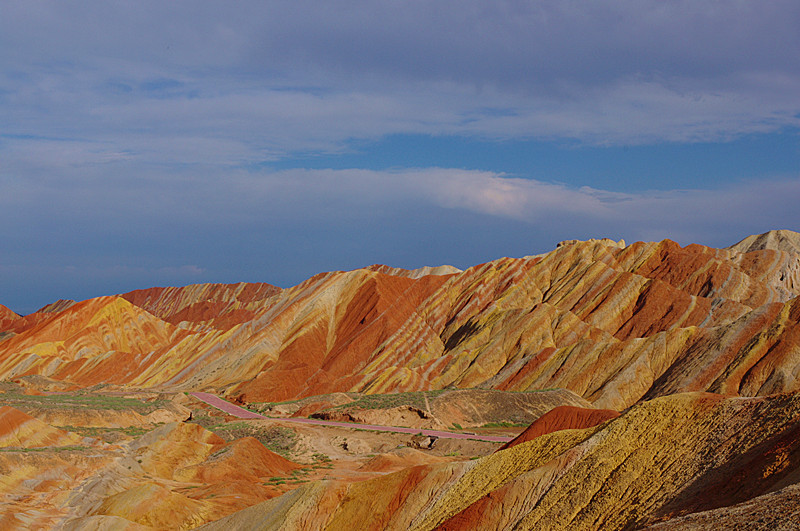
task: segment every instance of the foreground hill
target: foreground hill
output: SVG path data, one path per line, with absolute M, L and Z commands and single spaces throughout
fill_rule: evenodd
M 726 250 L 694 245 L 683 247 L 669 240 L 626 245 L 609 240 L 565 241 L 549 254 L 516 259 L 503 258 L 459 272 L 453 268 L 408 271 L 379 266 L 354 271 L 323 273 L 284 291 L 267 284 L 205 285 L 144 290 L 74 304 L 19 332 L 0 341 L 0 380 L 38 374 L 86 386 L 111 382 L 130 387 L 172 390 L 213 390 L 247 402 L 279 401 L 342 391 L 373 393 L 455 388 L 480 388 L 519 391 L 553 388 L 569 389 L 599 407 L 621 410 L 641 400 L 684 391 L 707 391 L 732 395 L 753 396 L 797 390 L 800 359 L 800 255 L 794 251 L 798 233 L 780 231 L 748 239 Z
M 363 529 L 431 530 L 498 529 L 594 530 L 635 529 L 684 515 L 735 505 L 770 492 L 794 498 L 800 473 L 800 396 L 796 393 L 765 398 L 735 399 L 702 393 L 689 393 L 660 398 L 636 406 L 620 417 L 591 428 L 551 432 L 477 460 L 418 466 L 359 483 L 328 481 L 312 483 L 208 525 L 202 529 L 344 529 L 358 521 Z M 773 507 L 769 520 L 788 522 L 798 514 L 796 505 L 785 503 Z M 742 528 L 751 522 L 731 508 L 727 514 L 732 529 Z

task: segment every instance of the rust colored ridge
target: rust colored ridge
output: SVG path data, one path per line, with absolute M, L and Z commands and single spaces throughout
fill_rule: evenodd
M 0 304 L 0 323 L 3 323 L 7 321 L 13 321 L 22 317 L 8 308 Z
M 176 471 L 175 476 L 179 481 L 209 483 L 222 483 L 226 481 L 237 481 L 256 482 L 258 478 L 284 476 L 301 467 L 301 466 L 267 449 L 258 441 L 251 437 L 244 437 L 226 445 L 215 452 L 203 463 L 186 467 Z
M 63 341 L 97 327 L 104 327 L 113 333 L 120 333 L 116 328 L 122 328 L 123 322 L 134 319 L 146 314 L 121 298 L 112 296 L 106 296 L 80 302 L 63 311 L 51 316 L 45 321 L 12 339 L 20 348 L 37 343 Z M 151 316 L 149 320 L 158 321 Z
M 636 243 L 616 254 L 621 266 L 633 273 L 649 278 L 661 280 L 693 296 L 709 298 L 724 298 L 753 308 L 771 302 L 784 302 L 795 296 L 800 295 L 799 286 L 787 289 L 786 274 L 797 269 L 798 256 L 792 253 L 765 249 L 742 255 L 734 251 L 717 249 L 695 244 L 682 247 L 669 239 L 656 243 Z
M 214 389 L 249 402 L 274 402 L 337 392 L 379 393 L 457 388 L 476 388 L 521 391 L 556 388 L 568 389 L 599 408 L 622 410 L 642 399 L 675 392 L 705 390 L 727 394 L 756 395 L 790 391 L 800 388 L 796 373 L 798 333 L 797 300 L 787 271 L 797 258 L 782 250 L 767 249 L 742 252 L 671 242 L 638 242 L 625 247 L 609 240 L 564 243 L 548 254 L 517 259 L 503 258 L 450 275 L 398 276 L 365 269 L 321 274 L 287 290 L 257 284 L 206 284 L 131 292 L 123 298 L 104 298 L 78 303 L 20 332 L 4 332 L 0 347 L 0 379 L 38 374 L 87 386 L 104 383 L 175 390 Z
M 5 333 L 10 333 L 17 334 L 35 326 L 50 317 L 48 313 L 37 312 L 23 316 L 17 314 L 11 310 L 4 306 L 0 305 L 0 334 Z
M 65 446 L 81 444 L 84 440 L 81 436 L 55 428 L 10 406 L 0 406 L 0 447 L 38 448 L 56 446 Z
M 360 467 L 359 470 L 366 471 L 380 472 L 384 473 L 389 472 L 393 472 L 414 466 L 424 465 L 438 463 L 447 462 L 448 458 L 432 455 L 424 451 L 414 449 L 407 447 L 392 450 L 388 453 L 380 454 L 372 458 Z
M 602 409 L 589 409 L 565 405 L 556 407 L 546 413 L 536 420 L 518 436 L 501 447 L 498 451 L 503 450 L 534 439 L 546 434 L 562 430 L 591 428 L 609 420 L 619 417 L 620 413 L 614 410 Z
M 121 295 L 125 299 L 172 324 L 187 322 L 212 326 L 221 329 L 227 329 L 252 319 L 258 311 L 262 310 L 268 305 L 267 301 L 281 292 L 281 288 L 265 283 L 240 283 L 236 284 L 198 284 L 181 287 L 162 287 L 137 290 Z
M 5 332 L 14 331 L 14 326 L 22 317 L 18 314 L 17 314 L 8 308 L 0 304 L 0 332 Z

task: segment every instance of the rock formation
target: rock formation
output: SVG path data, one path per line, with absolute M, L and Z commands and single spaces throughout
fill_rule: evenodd
M 378 265 L 356 270 L 322 273 L 286 290 L 267 284 L 211 284 L 147 289 L 82 301 L 58 301 L 24 317 L 0 305 L 0 490 L 7 507 L 0 512 L 0 528 L 129 529 L 190 528 L 209 523 L 208 529 L 264 528 L 343 529 L 358 521 L 366 529 L 671 529 L 739 527 L 755 516 L 775 527 L 797 520 L 800 438 L 800 234 L 782 230 L 749 237 L 724 250 L 672 242 L 564 241 L 550 253 L 520 258 L 502 258 L 461 271 L 448 266 L 410 270 Z M 184 391 L 206 391 L 283 415 L 327 415 L 332 418 L 443 429 L 488 429 L 500 419 L 531 423 L 512 444 L 464 456 L 441 440 L 423 449 L 398 451 L 397 440 L 382 440 L 379 453 L 358 438 L 347 441 L 364 459 L 337 468 L 337 475 L 277 488 L 277 481 L 297 473 L 302 465 L 276 454 L 245 433 L 226 440 L 196 424 L 182 422 L 189 411 L 175 404 L 119 414 L 117 420 L 147 433 L 103 441 L 74 432 L 104 425 L 90 408 L 51 412 L 43 404 L 64 392 L 92 393 L 107 386 L 112 397 L 139 393 L 155 404 L 163 394 L 177 404 Z M 421 391 L 418 402 L 371 409 L 363 405 L 364 395 Z M 315 432 L 297 438 L 310 449 Z M 25 406 L 26 397 L 41 400 L 40 408 Z
M 0 342 L 0 380 L 38 374 L 87 386 L 110 382 L 128 386 L 183 390 L 213 389 L 246 401 L 278 401 L 343 391 L 374 393 L 454 388 L 478 388 L 522 391 L 549 388 L 567 388 L 601 408 L 624 409 L 641 400 L 681 391 L 701 391 L 754 396 L 799 389 L 797 378 L 800 256 L 789 243 L 797 240 L 787 231 L 777 231 L 724 250 L 695 245 L 682 247 L 670 241 L 625 245 L 609 240 L 564 242 L 549 254 L 517 259 L 503 258 L 459 272 L 449 267 L 434 276 L 379 267 L 321 274 L 284 291 L 267 284 L 205 285 L 145 290 L 73 304 L 24 329 L 17 328 L 18 318 L 5 312 L 4 331 L 10 335 Z

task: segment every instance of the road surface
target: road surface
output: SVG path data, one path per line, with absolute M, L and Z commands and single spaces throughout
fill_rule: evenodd
M 466 439 L 493 442 L 509 442 L 513 437 L 482 435 L 423 429 L 363 424 L 344 422 L 327 421 L 303 418 L 267 417 L 235 405 L 209 393 L 199 392 L 191 392 L 190 395 L 230 415 L 244 419 L 264 419 L 327 426 L 411 434 L 421 434 L 432 437 L 456 439 Z

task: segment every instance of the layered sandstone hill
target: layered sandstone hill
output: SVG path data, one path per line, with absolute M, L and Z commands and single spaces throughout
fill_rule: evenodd
M 55 428 L 10 406 L 0 406 L 0 448 L 12 447 L 29 448 L 40 448 L 44 447 L 77 445 L 84 443 L 84 438 L 76 434 Z
M 671 241 L 629 244 L 609 240 L 565 241 L 549 254 L 516 259 L 504 258 L 459 272 L 453 268 L 408 271 L 379 266 L 354 271 L 323 273 L 284 291 L 266 284 L 206 285 L 145 290 L 77 303 L 0 342 L 0 380 L 38 374 L 86 386 L 102 383 L 179 390 L 213 390 L 247 401 L 278 401 L 343 391 L 373 393 L 452 388 L 481 388 L 516 391 L 567 388 L 601 408 L 621 410 L 641 400 L 682 391 L 707 391 L 732 395 L 751 396 L 797 390 L 800 359 L 800 255 L 794 251 L 798 233 L 777 230 L 722 250 L 696 245 L 682 247 Z
M 0 409 L 0 488 L 0 497 L 3 501 L 0 517 L 0 529 L 189 529 L 279 495 L 281 491 L 268 478 L 289 476 L 302 467 L 270 451 L 253 438 L 245 437 L 229 443 L 194 423 L 168 423 L 124 445 L 107 445 L 60 430 L 8 408 Z
M 477 460 L 415 466 L 385 476 L 358 483 L 327 481 L 313 483 L 203 527 L 207 529 L 344 529 L 358 521 L 361 529 L 432 530 L 498 529 L 589 530 L 635 529 L 690 513 L 700 513 L 738 504 L 781 488 L 789 497 L 800 475 L 800 393 L 755 398 L 728 398 L 706 393 L 684 393 L 641 403 L 621 416 L 595 427 L 551 432 Z M 773 519 L 786 521 L 798 512 L 794 506 L 784 505 Z M 747 523 L 731 508 L 732 529 Z

